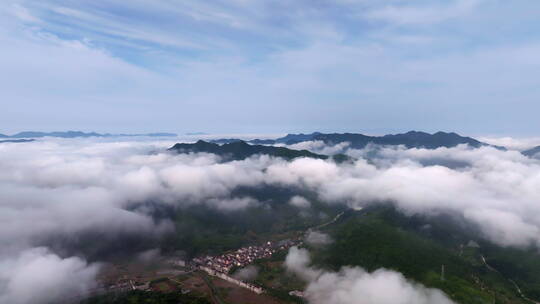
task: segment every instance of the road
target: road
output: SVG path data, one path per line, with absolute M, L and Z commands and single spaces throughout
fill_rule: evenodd
M 210 277 L 205 273 L 203 272 L 201 272 L 202 277 L 205 282 L 210 289 L 211 293 L 211 296 L 215 304 L 225 304 L 225 302 L 220 298 L 218 293 L 213 284 Z
M 487 263 L 487 262 L 484 256 L 482 255 L 481 254 L 481 258 L 485 266 L 490 270 L 498 273 L 504 278 L 513 284 L 521 298 L 532 303 L 536 304 L 540 304 L 540 302 L 538 302 L 527 297 L 523 294 L 520 288 L 515 281 L 514 281 L 503 276 L 502 273 Z
M 308 229 L 308 232 L 312 230 L 320 229 L 336 222 L 344 213 L 344 211 L 343 211 L 338 214 L 330 221 Z

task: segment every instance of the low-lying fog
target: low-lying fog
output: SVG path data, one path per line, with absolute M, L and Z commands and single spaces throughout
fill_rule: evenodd
M 74 255 L 48 243 L 51 238 L 74 239 L 90 233 L 103 236 L 103 241 L 142 236 L 153 239 L 174 229 L 173 224 L 166 220 L 155 221 L 147 208 L 134 208 L 138 202 L 152 201 L 159 204 L 178 206 L 204 204 L 224 212 L 264 203 L 250 197 L 232 197 L 231 192 L 239 186 L 276 185 L 304 188 L 315 192 L 322 201 L 356 207 L 371 203 L 392 202 L 406 214 L 435 214 L 443 212 L 456 213 L 479 228 L 485 237 L 500 245 L 522 247 L 540 244 L 540 160 L 528 158 L 513 150 L 503 151 L 488 147 L 474 149 L 464 146 L 432 150 L 395 147 L 368 147 L 362 150 L 348 149 L 347 144 L 329 147 L 320 142 L 299 143 L 288 147 L 328 154 L 343 152 L 355 158 L 353 162 L 338 164 L 331 161 L 303 158 L 291 161 L 263 156 L 254 157 L 241 161 L 221 162 L 218 156 L 207 154 L 176 155 L 166 151 L 176 140 L 131 139 L 119 141 L 108 139 L 44 139 L 33 142 L 14 144 L 10 143 L 0 144 L 0 282 L 0 302 L 19 304 L 49 302 L 84 293 L 95 285 L 95 278 L 100 266 L 99 261 L 89 262 L 83 253 Z M 366 274 L 357 268 L 326 276 L 342 285 L 344 280 L 403 280 L 397 273 Z M 524 147 L 528 144 L 515 139 L 504 139 L 496 142 L 510 142 L 515 147 Z M 325 291 L 313 278 L 312 292 Z M 297 197 L 294 202 L 308 209 L 310 204 Z M 447 299 L 435 291 L 429 290 L 429 296 Z

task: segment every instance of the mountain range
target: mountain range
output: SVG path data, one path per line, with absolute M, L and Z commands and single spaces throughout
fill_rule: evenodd
M 0 140 L 0 143 L 20 143 L 29 142 L 36 141 L 33 139 L 9 139 L 7 140 Z
M 372 136 L 356 133 L 331 133 L 327 134 L 316 132 L 309 134 L 288 134 L 283 137 L 275 139 L 259 139 L 249 140 L 248 143 L 259 144 L 285 144 L 289 145 L 307 141 L 322 141 L 326 144 L 337 144 L 345 142 L 350 142 L 350 147 L 360 149 L 365 147 L 369 144 L 386 145 L 403 145 L 409 148 L 424 148 L 433 149 L 441 147 L 454 147 L 461 144 L 466 144 L 472 147 L 490 146 L 471 137 L 465 137 L 453 132 L 448 133 L 444 132 L 437 132 L 433 134 L 416 131 L 411 131 L 403 134 L 393 134 L 381 136 Z M 230 143 L 240 141 L 240 139 L 230 138 L 228 139 L 219 139 L 211 141 L 214 143 Z M 502 146 L 496 148 L 504 149 Z
M 241 160 L 256 155 L 266 155 L 283 158 L 288 160 L 300 157 L 306 157 L 320 159 L 328 159 L 330 156 L 318 154 L 305 150 L 295 150 L 282 147 L 249 144 L 244 141 L 236 141 L 220 145 L 216 143 L 207 142 L 202 140 L 200 140 L 195 143 L 177 143 L 168 150 L 178 153 L 198 153 L 202 152 L 215 154 L 220 156 L 226 160 Z M 344 155 L 336 155 L 331 157 L 338 162 L 347 160 L 349 158 Z
M 110 137 L 133 136 L 138 136 L 161 137 L 177 137 L 177 134 L 171 133 L 157 133 L 135 134 L 116 134 L 104 133 L 104 134 L 93 132 L 88 133 L 80 131 L 63 131 L 51 132 L 29 131 L 23 131 L 10 136 L 4 134 L 0 134 L 0 138 L 34 138 L 51 137 L 66 138 L 89 137 Z
M 526 156 L 531 157 L 535 156 L 535 155 L 540 153 L 540 146 L 537 146 L 533 148 L 522 152 L 522 154 Z

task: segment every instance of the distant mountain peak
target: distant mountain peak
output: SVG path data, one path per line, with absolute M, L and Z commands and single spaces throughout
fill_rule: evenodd
M 327 159 L 329 156 L 312 153 L 306 150 L 295 150 L 282 147 L 277 147 L 261 145 L 251 145 L 244 141 L 235 141 L 230 143 L 226 143 L 221 145 L 214 143 L 207 142 L 203 140 L 200 140 L 195 143 L 177 143 L 168 150 L 178 153 L 210 153 L 218 155 L 227 160 L 241 160 L 256 155 L 266 155 L 288 159 L 291 159 L 299 157 L 307 157 L 321 159 Z
M 404 134 L 411 135 L 432 135 L 426 132 L 420 131 L 410 130 L 412 131 L 408 131 L 408 132 Z

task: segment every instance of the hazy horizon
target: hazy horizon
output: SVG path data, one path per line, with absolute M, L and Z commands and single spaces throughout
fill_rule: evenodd
M 38 129 L 28 129 L 22 128 L 20 129 L 14 129 L 10 132 L 4 131 L 9 129 L 0 130 L 0 134 L 11 136 L 23 132 L 41 132 L 45 133 L 58 132 L 68 132 L 72 131 L 77 132 L 105 134 L 118 135 L 124 134 L 127 135 L 142 135 L 154 133 L 170 133 L 175 134 L 179 137 L 190 137 L 229 138 L 233 137 L 250 138 L 271 138 L 284 136 L 288 134 L 309 134 L 317 132 L 324 133 L 349 133 L 362 134 L 370 136 L 381 136 L 391 134 L 401 134 L 413 131 L 423 132 L 432 134 L 437 132 L 456 133 L 462 136 L 466 136 L 476 138 L 491 138 L 524 139 L 522 140 L 540 138 L 537 133 L 525 134 L 517 134 L 505 132 L 500 133 L 490 132 L 471 133 L 458 131 L 450 129 L 446 130 L 442 129 L 435 129 L 431 130 L 421 129 L 401 129 L 391 130 L 357 129 L 330 129 L 326 130 L 320 129 L 308 129 L 280 130 L 272 132 L 251 132 L 248 130 L 238 130 L 230 132 L 216 132 L 200 131 L 184 130 L 136 129 L 122 129 L 125 131 L 112 132 L 107 129 L 94 128 L 84 129 L 69 128 L 65 129 L 48 128 Z

